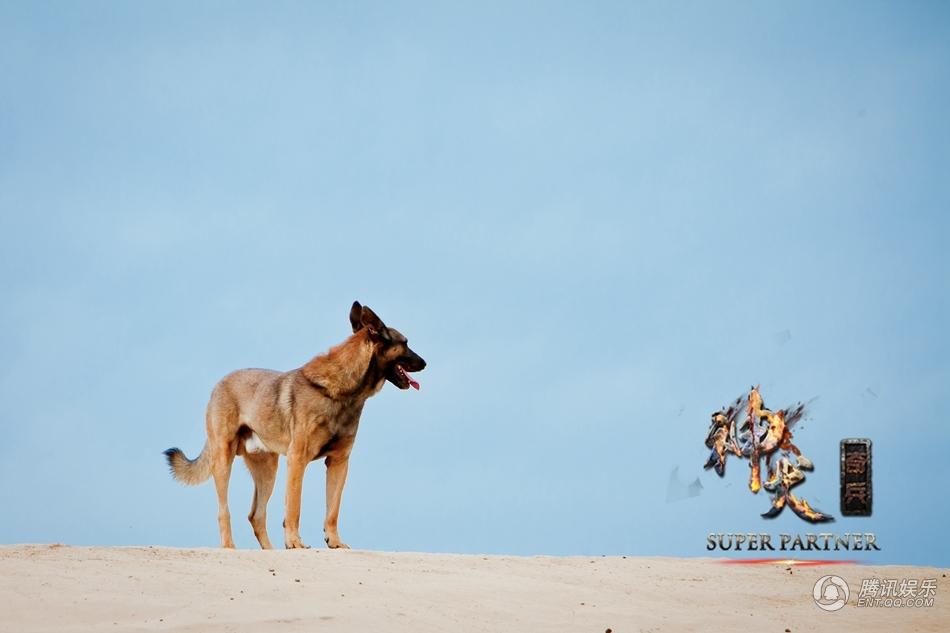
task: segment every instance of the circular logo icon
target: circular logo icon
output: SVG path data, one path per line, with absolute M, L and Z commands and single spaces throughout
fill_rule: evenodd
M 848 602 L 850 595 L 849 588 L 845 580 L 840 577 L 832 575 L 826 575 L 818 579 L 813 588 L 813 597 L 817 606 L 823 610 L 828 611 L 836 611 L 842 608 Z

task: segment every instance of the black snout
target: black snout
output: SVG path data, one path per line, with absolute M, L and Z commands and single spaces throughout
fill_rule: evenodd
M 413 351 L 409 350 L 407 356 L 403 359 L 401 359 L 401 363 L 407 372 L 416 372 L 421 371 L 426 367 L 426 363 L 424 359 Z

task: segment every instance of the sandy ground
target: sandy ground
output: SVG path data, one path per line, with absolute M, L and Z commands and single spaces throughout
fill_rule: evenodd
M 203 549 L 70 547 L 57 545 L 0 546 L 0 631 L 22 633 L 38 631 L 192 631 L 197 632 L 254 631 L 570 631 L 574 632 L 709 631 L 803 632 L 808 631 L 950 631 L 950 588 L 943 568 L 856 566 L 788 567 L 784 564 L 738 566 L 707 559 L 592 557 L 515 557 L 315 550 L 301 551 L 230 551 Z M 935 605 L 928 608 L 860 608 L 854 605 L 863 578 L 938 578 Z M 811 597 L 814 581 L 828 572 L 842 577 L 851 585 L 852 599 L 842 610 L 830 614 L 817 609 Z

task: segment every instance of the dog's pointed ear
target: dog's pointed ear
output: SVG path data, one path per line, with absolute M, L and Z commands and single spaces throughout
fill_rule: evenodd
M 367 306 L 362 306 L 360 321 L 363 326 L 369 328 L 371 334 L 375 335 L 384 331 L 386 327 L 380 318 Z
M 354 301 L 349 314 L 349 318 L 354 334 L 362 327 L 361 317 L 362 313 L 362 306 L 358 301 Z

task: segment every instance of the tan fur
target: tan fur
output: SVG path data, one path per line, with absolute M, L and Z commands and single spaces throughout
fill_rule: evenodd
M 185 484 L 197 485 L 213 475 L 219 502 L 218 518 L 222 547 L 234 547 L 227 498 L 228 484 L 233 458 L 242 454 L 255 482 L 255 493 L 248 518 L 262 548 L 269 549 L 271 545 L 266 532 L 266 506 L 273 490 L 280 453 L 287 457 L 287 486 L 285 506 L 284 541 L 287 548 L 305 547 L 299 536 L 300 503 L 304 470 L 309 462 L 324 457 L 327 469 L 326 488 L 327 509 L 324 524 L 325 540 L 330 548 L 347 548 L 338 535 L 338 516 L 351 453 L 365 400 L 380 391 L 387 378 L 387 371 L 401 354 L 409 354 L 419 361 L 410 371 L 421 369 L 426 364 L 404 344 L 405 339 L 394 330 L 388 330 L 404 342 L 380 341 L 377 328 L 362 327 L 343 343 L 314 358 L 300 368 L 285 372 L 261 369 L 246 369 L 233 372 L 220 381 L 213 390 L 206 414 L 207 441 L 198 459 L 189 461 L 178 448 L 165 451 L 174 477 Z M 255 433 L 267 448 L 263 452 L 245 452 L 245 442 Z

